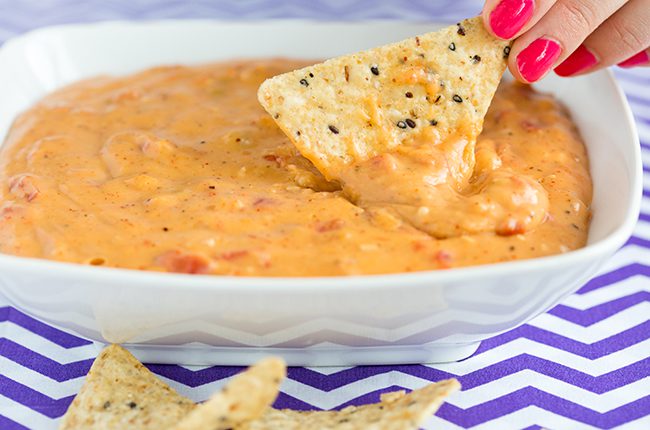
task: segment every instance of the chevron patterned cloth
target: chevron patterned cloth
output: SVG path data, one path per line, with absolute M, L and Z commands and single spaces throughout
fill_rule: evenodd
M 348 368 L 292 368 L 275 406 L 302 409 L 329 409 L 379 400 L 379 393 L 403 388 L 412 389 L 447 377 L 458 377 L 465 391 L 453 397 L 425 427 L 432 429 L 520 429 L 524 428 L 573 429 L 609 428 L 650 429 L 650 70 L 616 71 L 635 113 L 641 136 L 645 174 L 642 213 L 633 236 L 593 280 L 549 312 L 512 331 L 483 342 L 477 354 L 461 362 L 439 365 L 363 366 Z M 40 26 L 73 22 L 115 19 L 204 18 L 246 19 L 304 17 L 322 19 L 398 19 L 450 21 L 477 14 L 483 3 L 478 0 L 215 0 L 0 0 L 0 43 L 10 37 Z M 100 346 L 37 321 L 0 299 L 0 430 L 54 429 L 80 386 Z M 196 400 L 204 400 L 241 369 L 233 367 L 187 367 L 175 365 L 147 365 L 150 369 L 180 392 Z

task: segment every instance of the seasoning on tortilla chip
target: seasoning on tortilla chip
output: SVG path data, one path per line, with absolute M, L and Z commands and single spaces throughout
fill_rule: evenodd
M 481 17 L 476 17 L 447 28 L 392 44 L 337 58 L 269 79 L 262 84 L 258 92 L 259 101 L 304 156 L 310 160 L 328 179 L 337 179 L 341 167 L 387 152 L 406 142 L 426 140 L 435 143 L 453 135 L 461 135 L 471 141 L 475 140 L 481 130 L 484 117 L 505 69 L 510 43 L 496 39 L 484 29 Z
M 59 430 L 160 430 L 179 420 L 196 407 L 191 400 L 180 395 L 154 375 L 127 350 L 117 345 L 111 345 L 104 349 L 94 362 L 79 393 L 75 398 L 62 420 Z
M 318 411 L 310 412 L 270 409 L 259 419 L 237 428 L 237 430 L 273 430 L 277 429 L 290 430 L 309 429 L 334 430 L 403 430 L 418 429 L 423 422 L 438 410 L 445 398 L 460 388 L 460 384 L 454 379 L 450 379 L 426 386 L 407 394 L 402 391 L 383 395 L 380 403 L 356 407 L 352 406 L 339 411 Z
M 276 398 L 279 391 L 279 385 L 286 375 L 286 366 L 282 360 L 277 358 L 268 358 L 262 360 L 244 372 L 237 375 L 220 391 L 207 401 L 199 406 L 176 425 L 170 428 L 174 430 L 226 430 L 234 428 L 260 417 Z

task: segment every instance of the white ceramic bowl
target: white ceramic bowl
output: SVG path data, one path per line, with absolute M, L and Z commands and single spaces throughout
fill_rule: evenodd
M 247 364 L 268 353 L 281 354 L 293 365 L 337 365 L 450 361 L 466 357 L 475 351 L 480 341 L 515 327 L 550 308 L 593 276 L 600 265 L 625 242 L 631 233 L 639 212 L 642 170 L 637 133 L 628 105 L 609 71 L 569 80 L 550 77 L 537 87 L 555 94 L 569 107 L 588 146 L 595 189 L 589 244 L 585 249 L 551 257 L 443 271 L 374 276 L 281 279 L 202 276 L 153 273 L 92 267 L 0 255 L 0 291 L 16 306 L 45 321 L 95 340 L 128 343 L 142 360 L 191 364 Z M 323 59 L 433 30 L 437 25 L 393 22 L 346 23 L 324 23 L 293 21 L 231 23 L 208 21 L 172 21 L 145 23 L 120 22 L 54 27 L 36 31 L 6 43 L 0 50 L 0 140 L 4 138 L 14 116 L 48 92 L 79 79 L 100 74 L 124 74 L 155 65 L 173 63 L 197 63 L 240 57 L 284 56 Z

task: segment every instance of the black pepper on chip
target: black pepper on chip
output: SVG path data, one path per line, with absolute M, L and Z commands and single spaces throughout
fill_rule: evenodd
M 457 23 L 458 28 L 457 33 L 462 36 L 465 36 L 466 34 L 464 27 L 460 24 L 462 23 Z
M 474 55 L 471 59 L 472 63 L 476 64 L 480 62 L 481 61 L 481 57 L 478 55 Z
M 328 127 L 331 132 L 335 134 L 339 134 L 339 129 L 336 127 L 332 125 L 329 125 Z
M 510 46 L 506 46 L 503 51 L 504 53 L 504 58 L 508 58 L 510 54 L 511 48 Z
M 438 103 L 440 101 L 441 97 L 441 95 L 438 95 L 435 100 L 434 103 Z
M 130 407 L 128 408 L 135 409 L 137 406 L 138 405 L 134 402 L 132 401 L 127 404 Z
M 312 79 L 314 77 L 313 73 L 310 72 L 309 75 Z
M 416 126 L 416 122 L 409 118 L 405 120 L 406 124 L 411 128 L 415 128 Z
M 438 123 L 438 121 L 434 119 L 433 119 L 429 121 L 429 124 L 432 126 L 436 126 Z
M 458 103 L 462 103 L 463 101 L 463 100 L 460 96 L 456 94 L 456 95 L 453 96 L 453 100 Z
M 397 125 L 397 127 L 401 129 L 405 129 L 407 128 L 407 124 L 403 121 L 398 121 L 396 125 Z
M 454 51 L 456 50 L 456 46 L 454 42 L 452 42 L 449 46 L 449 50 Z
M 406 92 L 405 95 L 408 98 L 413 98 L 413 93 L 411 92 Z
M 370 67 L 370 69 L 373 75 L 378 76 L 379 74 L 379 70 L 377 65 L 374 65 Z
M 310 86 L 309 85 L 309 82 L 305 79 L 304 78 L 300 80 L 300 84 L 306 87 Z

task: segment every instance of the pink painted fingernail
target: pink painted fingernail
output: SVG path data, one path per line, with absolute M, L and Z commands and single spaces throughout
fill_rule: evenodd
M 560 44 L 552 40 L 545 38 L 539 38 L 533 42 L 519 53 L 516 60 L 518 69 L 522 77 L 528 82 L 535 82 L 544 76 L 554 65 L 556 61 L 560 56 L 562 52 Z
M 619 67 L 626 68 L 630 68 L 646 64 L 650 62 L 650 55 L 647 51 L 643 51 L 618 64 Z
M 499 37 L 505 39 L 511 39 L 523 28 L 533 15 L 534 9 L 534 0 L 501 0 L 490 14 L 489 20 L 492 31 Z
M 568 77 L 585 71 L 593 67 L 598 64 L 598 60 L 594 54 L 587 48 L 583 45 L 582 45 L 563 62 L 558 66 L 555 69 L 556 74 L 563 77 Z

